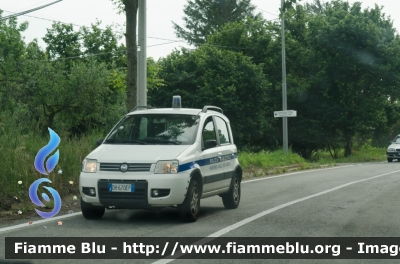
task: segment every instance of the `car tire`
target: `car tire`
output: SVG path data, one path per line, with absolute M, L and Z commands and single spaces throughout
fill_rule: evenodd
M 392 162 L 394 160 L 391 158 L 387 158 L 388 163 L 389 162 Z
M 84 217 L 85 218 L 88 220 L 96 220 L 101 219 L 105 212 L 105 208 L 103 207 L 97 206 L 93 206 L 83 201 L 82 197 L 81 199 L 81 210 Z
M 236 172 L 235 171 L 232 181 L 230 191 L 222 196 L 222 200 L 225 208 L 228 209 L 235 209 L 239 206 L 241 195 L 241 189 L 240 185 L 241 183 L 239 178 Z
M 181 205 L 178 205 L 178 209 L 180 216 L 181 220 L 185 222 L 193 222 L 197 221 L 199 215 L 200 209 L 200 190 L 197 181 L 194 179 L 192 179 L 189 185 L 187 194 L 184 201 Z

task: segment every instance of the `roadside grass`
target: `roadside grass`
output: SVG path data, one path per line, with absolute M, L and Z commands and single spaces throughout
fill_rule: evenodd
M 332 158 L 328 151 L 323 151 L 316 153 L 312 158 L 319 161 L 317 162 L 324 163 L 334 162 L 337 163 L 350 163 L 367 162 L 386 161 L 386 148 L 381 148 L 373 147 L 368 145 L 364 145 L 364 146 L 358 149 L 353 150 L 352 156 L 344 157 L 344 150 L 339 151 L 337 159 Z
M 386 161 L 386 148 L 381 148 L 373 147 L 366 143 L 364 146 L 354 149 L 352 155 L 348 157 L 344 157 L 344 150 L 340 150 L 338 153 L 338 158 L 334 159 L 328 151 L 319 151 L 312 156 L 311 161 L 306 160 L 299 155 L 290 151 L 286 156 L 282 150 L 272 151 L 262 151 L 257 153 L 244 151 L 245 152 L 239 152 L 238 158 L 244 172 L 244 177 L 245 179 L 264 176 L 292 171 L 309 169 L 334 166 L 338 163 L 354 163 L 363 162 Z
M 284 154 L 283 150 L 278 150 L 274 151 L 262 151 L 254 153 L 245 151 L 238 153 L 238 158 L 243 170 L 243 178 L 246 179 L 288 172 L 293 171 L 317 168 L 323 167 L 334 166 L 335 162 L 333 161 L 329 161 L 319 162 L 321 161 L 311 162 L 306 160 L 299 155 L 289 150 L 287 155 Z
M 91 135 L 80 138 L 69 138 L 65 135 L 59 134 L 61 140 L 60 144 L 49 156 L 53 155 L 58 149 L 60 154 L 57 166 L 47 175 L 43 175 L 36 170 L 34 164 L 36 155 L 41 148 L 48 144 L 50 137 L 49 135 L 45 138 L 40 137 L 31 132 L 24 135 L 19 134 L 16 130 L 0 124 L 0 152 L 2 156 L 0 160 L 1 175 L 0 176 L 0 210 L 9 210 L 17 203 L 19 208 L 30 209 L 32 204 L 28 193 L 30 185 L 36 180 L 42 178 L 47 178 L 52 182 L 41 184 L 38 191 L 38 195 L 40 198 L 42 193 L 47 193 L 51 198 L 51 194 L 42 186 L 48 186 L 53 188 L 58 191 L 61 197 L 70 194 L 78 194 L 79 174 L 81 167 L 81 163 L 85 156 L 91 152 L 96 146 L 96 140 L 102 136 L 98 133 L 92 133 Z M 44 203 L 46 207 L 51 208 L 51 203 Z

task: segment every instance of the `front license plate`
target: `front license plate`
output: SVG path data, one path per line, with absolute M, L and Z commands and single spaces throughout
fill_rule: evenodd
M 108 188 L 110 193 L 111 192 L 135 192 L 135 184 L 121 184 L 109 183 Z

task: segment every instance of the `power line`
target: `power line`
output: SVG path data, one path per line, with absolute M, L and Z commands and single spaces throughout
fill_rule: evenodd
M 125 50 L 121 50 L 117 51 L 105 52 L 102 53 L 88 54 L 76 56 L 66 57 L 55 59 L 57 60 L 61 60 L 72 59 L 79 58 L 94 57 L 109 54 L 122 53 L 127 51 Z M 158 44 L 147 46 L 148 49 L 150 47 L 164 45 L 173 43 L 176 41 L 171 41 L 173 42 L 169 42 Z M 49 59 L 50 60 L 31 60 L 34 61 L 54 61 Z
M 184 40 L 175 40 L 162 38 L 147 36 L 148 38 L 162 40 L 167 40 L 172 42 L 157 44 L 146 47 L 151 47 L 156 46 L 179 42 L 186 43 L 188 43 Z M 80 27 L 85 27 L 85 26 L 59 21 L 43 18 L 33 16 L 25 15 L 26 16 L 44 20 L 61 23 L 64 24 L 69 24 Z M 220 47 L 226 48 L 243 49 L 245 48 L 243 48 L 233 47 L 217 45 L 200 43 L 195 43 L 195 44 Z M 126 32 L 120 31 L 116 31 L 116 33 L 122 33 L 124 34 Z M 235 29 L 231 29 L 229 30 L 225 30 L 224 32 L 230 31 Z M 13 13 L 13 12 L 2 10 L 8 12 Z
M 259 8 L 256 8 L 259 10 L 265 13 L 267 13 L 278 17 L 280 16 L 273 13 L 263 10 Z
M 15 13 L 19 12 L 24 9 L 32 7 L 43 3 L 49 1 L 47 0 L 43 1 L 42 1 L 38 3 L 31 5 L 28 6 L 24 8 L 17 10 Z
M 175 40 L 162 38 L 147 36 L 147 37 L 152 39 L 167 40 L 171 42 L 152 45 L 146 47 L 150 47 L 164 45 L 179 42 L 186 43 L 188 42 L 182 39 L 180 40 Z M 225 46 L 213 44 L 203 43 L 193 43 L 202 46 L 211 46 L 223 48 L 229 48 L 233 49 L 246 50 L 247 48 L 234 47 L 230 46 Z M 81 25 L 54 20 L 39 17 L 27 15 L 23 15 L 30 17 L 38 19 L 61 23 L 61 24 L 72 25 L 80 27 L 87 27 Z M 99 53 L 98 55 L 94 54 L 89 56 L 98 56 L 106 54 L 113 53 L 114 52 L 109 52 L 107 53 Z M 233 28 L 231 29 L 221 31 L 224 32 L 228 32 L 233 30 L 237 30 L 237 28 Z M 80 58 L 82 56 L 76 56 L 78 57 L 73 57 L 61 58 L 64 59 Z M 276 18 L 274 19 L 269 19 L 271 20 L 264 19 L 267 21 L 271 21 L 279 19 L 280 18 Z M 114 31 L 117 33 L 121 33 L 125 34 L 125 32 L 121 31 Z M 11 13 L 15 13 L 14 12 L 3 10 L 3 11 Z M 269 12 L 260 9 L 261 11 L 269 13 Z M 60 0 L 56 2 L 63 1 L 61 0 Z M 88 56 L 90 55 L 85 55 Z
M 44 18 L 28 15 L 22 15 L 25 16 L 34 18 L 48 21 L 52 22 L 56 22 L 64 24 L 68 24 L 80 27 L 84 27 L 83 26 L 71 23 L 68 23 L 60 21 Z M 6 10 L 2 10 L 9 13 L 17 14 L 14 12 L 8 11 Z
M 60 58 L 59 58 L 55 60 L 63 60 L 70 59 L 81 58 L 94 57 L 108 54 L 112 54 L 126 52 L 126 50 L 121 50 L 117 51 L 105 52 L 102 53 L 88 54 L 76 56 Z M 199 44 L 202 46 L 211 46 L 225 48 L 231 48 L 242 49 L 242 50 L 247 48 L 232 47 L 228 46 L 217 45 L 204 43 L 205 44 Z M 172 42 L 167 42 L 159 44 L 151 45 L 147 46 L 147 48 L 156 46 L 165 45 L 177 42 L 182 42 L 180 41 L 170 41 Z M 54 60 L 49 60 L 30 60 L 33 61 L 55 61 Z
M 67 25 L 71 25 L 79 27 L 88 27 L 86 26 L 80 25 L 72 23 L 63 22 L 61 21 L 55 20 L 44 18 L 28 15 L 23 15 L 25 16 L 34 18 L 48 21 L 53 22 L 55 22 Z M 154 37 L 148 36 L 148 38 L 150 38 L 162 40 L 167 40 L 171 41 L 171 40 L 172 39 L 166 39 Z M 114 31 L 117 33 L 121 33 L 125 34 L 125 32 L 121 31 Z M 10 11 L 4 10 L 3 11 L 11 13 L 15 13 Z M 172 41 L 179 42 L 181 42 L 181 40 L 172 40 Z M 103 28 L 102 30 L 104 30 Z M 138 36 L 137 34 L 136 36 Z
M 48 4 L 44 5 L 31 9 L 18 13 L 4 17 L 1 18 L 1 20 L 5 20 L 11 18 L 19 16 L 36 11 L 42 9 L 46 7 L 62 1 L 63 0 L 57 0 L 59 1 L 52 2 Z

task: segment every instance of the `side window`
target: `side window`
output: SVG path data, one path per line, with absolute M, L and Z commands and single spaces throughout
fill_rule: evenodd
M 203 144 L 204 146 L 204 142 L 208 140 L 216 140 L 216 136 L 215 132 L 214 125 L 212 117 L 208 117 L 210 118 L 207 118 L 204 124 L 203 130 L 202 132 L 202 136 Z
M 221 118 L 217 116 L 215 116 L 216 124 L 217 125 L 220 142 L 221 146 L 223 144 L 229 144 L 231 143 L 230 139 L 226 122 Z

